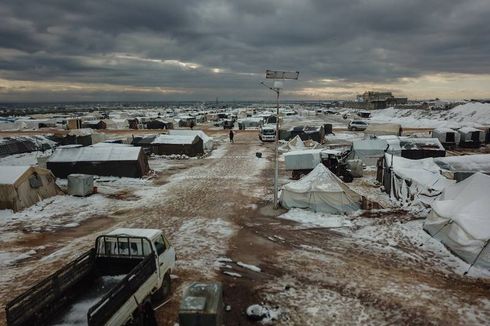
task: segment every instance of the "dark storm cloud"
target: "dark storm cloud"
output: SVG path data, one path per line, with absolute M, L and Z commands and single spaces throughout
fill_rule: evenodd
M 259 0 L 226 1 L 214 0 L 169 1 L 155 0 L 88 0 L 84 1 L 48 0 L 3 0 L 0 5 L 0 78 L 11 80 L 46 81 L 81 83 L 98 83 L 144 87 L 185 88 L 191 94 L 213 97 L 222 93 L 234 93 L 253 97 L 257 92 L 257 81 L 261 78 L 266 67 L 300 70 L 303 82 L 321 79 L 339 79 L 348 82 L 386 83 L 404 77 L 413 77 L 436 73 L 490 74 L 490 2 L 486 0 L 413 0 L 409 1 L 383 0 L 313 0 L 309 1 Z

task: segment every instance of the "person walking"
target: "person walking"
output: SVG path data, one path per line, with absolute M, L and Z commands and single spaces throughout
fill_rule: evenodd
M 234 133 L 232 129 L 231 128 L 229 133 L 230 143 L 234 143 Z

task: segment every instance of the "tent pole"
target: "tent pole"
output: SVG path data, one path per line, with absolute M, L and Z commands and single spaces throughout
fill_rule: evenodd
M 476 257 L 472 263 L 469 267 L 467 271 L 463 274 L 466 275 L 467 275 L 470 270 L 477 261 L 479 258 L 481 254 L 489 244 L 490 243 L 490 239 L 487 239 L 486 243 L 485 244 Z

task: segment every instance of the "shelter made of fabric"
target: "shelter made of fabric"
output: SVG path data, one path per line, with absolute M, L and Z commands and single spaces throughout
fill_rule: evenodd
M 40 167 L 22 166 L 0 166 L 0 209 L 11 209 L 16 212 L 33 205 L 41 200 L 63 193 L 55 183 L 56 177 L 48 170 Z
M 342 213 L 349 213 L 360 209 L 361 196 L 352 190 L 346 185 L 326 167 L 322 164 L 318 164 L 310 173 L 298 181 L 294 181 L 285 185 L 280 196 L 281 205 L 286 208 L 305 208 L 317 212 L 331 213 L 335 214 Z
M 441 241 L 448 249 L 465 261 L 470 264 L 475 262 L 475 265 L 490 269 L 490 202 L 488 194 L 490 187 L 490 176 L 481 173 L 477 173 L 458 183 L 446 187 L 441 197 L 431 205 L 432 209 L 424 225 L 424 229 L 430 234 Z

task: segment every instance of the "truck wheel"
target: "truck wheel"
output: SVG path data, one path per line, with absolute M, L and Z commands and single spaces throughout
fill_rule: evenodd
M 170 294 L 171 290 L 171 281 L 170 274 L 166 273 L 163 280 L 161 287 L 152 295 L 152 302 L 157 303 L 161 302 L 167 298 Z

